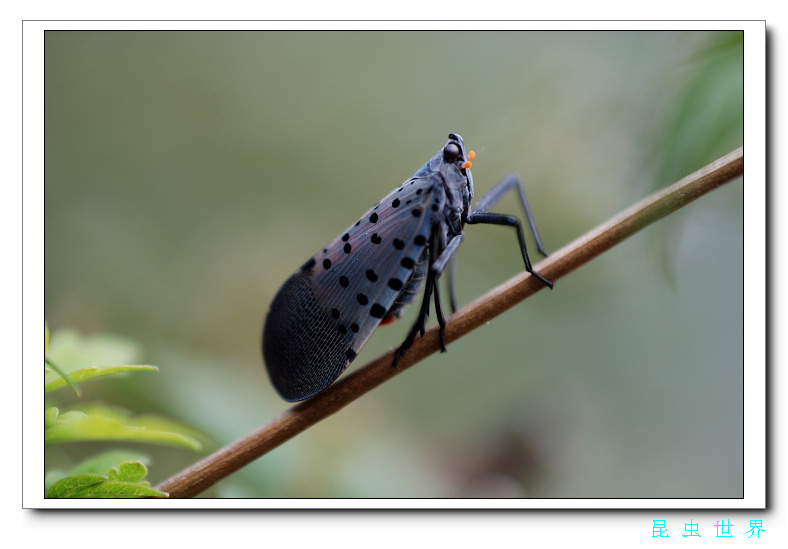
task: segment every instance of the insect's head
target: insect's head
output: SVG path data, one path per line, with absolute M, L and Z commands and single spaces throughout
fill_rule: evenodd
M 471 166 L 471 162 L 475 156 L 475 152 L 471 151 L 466 152 L 462 138 L 462 137 L 457 134 L 451 133 L 449 136 L 449 140 L 444 147 L 442 153 L 444 161 L 449 163 L 456 164 L 463 170 L 469 170 Z
M 414 174 L 413 178 L 430 177 L 440 174 L 442 183 L 445 187 L 462 193 L 464 208 L 468 207 L 473 196 L 473 185 L 471 171 L 471 162 L 475 156 L 473 151 L 466 151 L 461 135 L 451 133 L 447 142 L 442 149 L 438 152 Z
M 447 187 L 461 191 L 462 195 L 463 208 L 468 209 L 473 196 L 473 182 L 470 167 L 475 154 L 473 151 L 466 151 L 462 138 L 459 134 L 449 133 L 449 139 L 439 154 L 435 157 L 441 160 L 440 172 L 442 173 L 444 182 Z

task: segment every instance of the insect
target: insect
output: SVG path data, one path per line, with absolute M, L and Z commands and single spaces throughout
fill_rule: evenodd
M 283 399 L 292 402 L 311 397 L 331 385 L 355 358 L 379 324 L 386 323 L 400 317 L 404 306 L 412 302 L 423 283 L 423 299 L 416 321 L 394 355 L 393 367 L 419 334 L 423 336 L 432 298 L 439 326 L 441 351 L 447 351 L 444 333 L 446 322 L 442 310 L 438 281 L 460 245 L 465 224 L 492 224 L 514 227 L 526 270 L 551 289 L 554 284 L 532 269 L 520 221 L 515 216 L 488 212 L 509 190 L 516 189 L 539 252 L 546 256 L 522 183 L 515 174 L 510 174 L 479 200 L 472 210 L 473 184 L 470 168 L 474 153 L 466 151 L 461 135 L 452 133 L 443 147 L 409 179 L 389 194 L 338 237 L 306 262 L 286 281 L 273 300 L 264 325 L 262 347 L 265 363 L 272 383 Z M 449 269 L 449 292 L 452 311 L 456 309 L 452 265 Z

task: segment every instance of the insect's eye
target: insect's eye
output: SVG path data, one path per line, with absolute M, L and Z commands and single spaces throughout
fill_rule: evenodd
M 457 161 L 460 156 L 461 152 L 458 146 L 454 143 L 450 143 L 444 147 L 443 152 L 443 157 L 446 162 L 453 163 Z

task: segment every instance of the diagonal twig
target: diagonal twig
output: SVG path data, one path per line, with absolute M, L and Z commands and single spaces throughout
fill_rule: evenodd
M 423 337 L 417 339 L 400 360 L 397 369 L 391 367 L 395 351 L 391 350 L 335 383 L 323 392 L 295 406 L 256 430 L 205 458 L 160 484 L 157 489 L 169 493 L 171 498 L 192 497 L 318 422 L 334 413 L 372 389 L 438 350 L 439 346 L 437 326 L 432 326 Z M 744 163 L 743 149 L 739 148 L 694 173 L 640 201 L 551 255 L 533 268 L 551 281 L 556 281 L 648 225 L 686 205 L 706 193 L 742 175 Z M 538 279 L 524 272 L 472 302 L 447 319 L 445 334 L 447 343 L 460 338 L 545 287 Z

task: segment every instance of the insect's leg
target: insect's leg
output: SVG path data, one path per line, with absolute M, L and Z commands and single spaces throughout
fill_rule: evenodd
M 506 177 L 480 199 L 473 211 L 468 215 L 466 223 L 471 224 L 492 224 L 508 226 L 515 228 L 526 270 L 552 289 L 554 284 L 532 269 L 531 263 L 528 255 L 521 223 L 515 216 L 488 212 L 489 208 L 495 205 L 507 192 L 513 188 L 517 190 L 538 250 L 543 255 L 547 255 L 542 244 L 532 213 L 525 194 L 524 186 L 516 174 L 511 174 Z
M 439 286 L 436 282 L 434 289 L 434 303 L 436 311 L 436 315 L 439 325 L 439 336 L 441 352 L 446 352 L 448 351 L 445 339 L 445 331 L 446 321 L 443 314 L 440 297 Z
M 405 340 L 396 351 L 392 366 L 396 368 L 398 362 L 403 354 L 412 344 L 417 334 L 425 335 L 425 322 L 429 312 L 430 301 L 435 285 L 435 273 L 430 266 L 432 258 L 431 250 L 425 279 L 423 300 L 416 320 L 412 326 Z M 432 236 L 429 241 L 432 242 Z
M 457 309 L 456 296 L 456 263 L 454 257 L 451 257 L 448 264 L 448 285 L 450 306 L 452 313 L 455 313 Z
M 438 280 L 441 272 L 435 268 L 436 256 L 436 252 L 439 238 L 441 240 L 445 239 L 436 235 L 437 231 L 433 230 L 430 248 L 430 272 L 434 272 L 434 302 L 436 315 L 439 325 L 439 336 L 441 352 L 447 352 L 445 340 L 445 330 L 446 322 L 442 310 Z M 442 251 L 441 256 L 444 255 Z
M 441 253 L 431 264 L 432 269 L 440 276 L 443 272 L 462 242 L 463 235 L 461 234 L 451 238 L 442 249 Z
M 536 225 L 535 220 L 526 196 L 524 185 L 517 174 L 513 173 L 504 177 L 499 183 L 483 196 L 479 200 L 476 206 L 468 217 L 468 223 L 472 223 L 471 219 L 478 213 L 486 212 L 499 201 L 501 200 L 503 196 L 513 188 L 517 189 L 520 201 L 524 211 L 538 251 L 544 256 L 548 255 L 545 250 L 543 245 Z
M 537 272 L 533 270 L 527 251 L 521 224 L 518 218 L 510 215 L 486 212 L 476 212 L 472 218 L 469 216 L 467 224 L 491 224 L 515 227 L 526 271 L 530 273 L 552 289 L 555 284 L 545 278 Z
M 456 312 L 455 273 L 454 255 L 462 241 L 463 233 L 452 237 L 447 243 L 445 233 L 439 230 L 440 247 L 441 253 L 431 264 L 431 269 L 436 272 L 436 279 L 443 273 L 447 266 L 449 270 L 448 283 L 450 302 L 452 313 Z
M 412 344 L 417 334 L 424 335 L 426 319 L 429 313 L 429 304 L 434 292 L 434 300 L 437 318 L 439 325 L 439 336 L 442 353 L 447 351 L 445 340 L 445 328 L 446 322 L 442 310 L 438 280 L 444 269 L 461 242 L 461 235 L 453 238 L 445 243 L 445 236 L 440 230 L 440 226 L 434 226 L 429 239 L 428 264 L 427 273 L 425 281 L 423 301 L 417 318 L 405 340 L 396 351 L 392 366 L 395 367 L 403 354 Z

